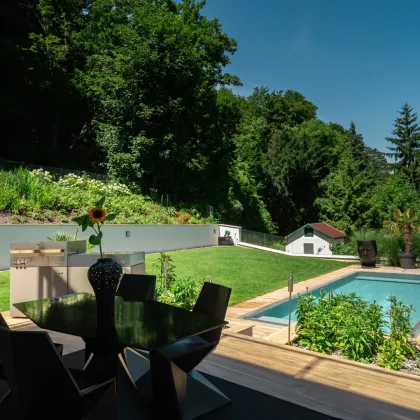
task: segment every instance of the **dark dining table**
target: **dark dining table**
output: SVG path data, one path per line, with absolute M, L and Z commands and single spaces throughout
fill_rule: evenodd
M 167 304 L 151 300 L 137 301 L 126 301 L 119 296 L 115 296 L 115 325 L 106 337 L 97 337 L 97 312 L 95 294 L 81 293 L 52 298 L 19 303 L 14 304 L 17 308 L 40 328 L 81 337 L 92 345 L 92 356 L 85 367 L 98 381 L 114 377 L 117 378 L 118 364 L 121 353 L 128 347 L 148 351 L 150 356 L 150 371 L 153 394 L 153 406 L 159 408 L 160 414 L 167 414 L 173 419 L 183 419 L 183 402 L 177 389 L 177 379 L 170 361 L 165 362 L 159 350 L 178 342 L 223 327 L 227 322 L 223 320 L 213 319 L 203 314 L 190 311 Z M 166 363 L 169 368 L 165 368 Z

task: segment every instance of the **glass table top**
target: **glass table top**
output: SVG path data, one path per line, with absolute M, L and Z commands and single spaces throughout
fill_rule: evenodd
M 213 319 L 203 314 L 186 310 L 170 305 L 155 301 L 146 300 L 141 302 L 125 301 L 117 295 L 115 301 L 115 325 L 117 335 L 115 339 L 118 343 L 127 346 L 148 350 L 154 350 L 187 338 L 226 325 L 226 321 Z M 53 298 L 17 303 L 13 305 L 41 328 L 86 338 L 95 338 L 96 332 L 96 300 L 94 294 L 81 293 Z

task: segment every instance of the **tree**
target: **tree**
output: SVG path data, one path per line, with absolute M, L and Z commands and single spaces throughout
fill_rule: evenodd
M 419 185 L 419 181 L 417 174 L 419 164 L 420 142 L 420 129 L 417 123 L 418 116 L 406 102 L 399 112 L 400 116 L 396 118 L 393 131 L 394 137 L 389 137 L 385 139 L 393 145 L 387 148 L 392 151 L 386 155 L 394 159 L 394 163 L 391 164 L 394 170 L 399 171 L 403 171 L 409 178 L 411 182 L 417 186 Z
M 319 120 L 309 120 L 298 126 L 278 131 L 273 137 L 270 143 L 265 162 L 265 169 L 275 189 L 275 195 L 273 194 L 268 205 L 269 210 L 282 233 L 289 233 L 305 223 L 317 220 L 319 216 L 319 210 L 315 203 L 315 199 L 322 193 L 323 189 L 321 182 L 337 165 L 340 154 L 347 140 L 343 129 L 338 130 L 335 124 L 327 124 Z
M 176 200 L 201 202 L 209 199 L 209 181 L 219 161 L 226 151 L 226 143 L 218 132 L 218 97 L 217 86 L 239 82 L 237 78 L 223 73 L 223 69 L 229 62 L 229 55 L 236 51 L 236 41 L 225 34 L 216 18 L 210 21 L 199 13 L 205 3 L 186 0 L 178 3 L 170 0 L 154 0 L 118 2 L 111 8 L 108 0 L 96 0 L 89 9 L 87 28 L 81 33 L 87 54 L 87 62 L 85 68 L 78 72 L 75 82 L 90 105 L 93 115 L 91 125 L 96 135 L 97 144 L 106 152 L 106 166 L 111 175 L 121 181 L 141 187 L 145 191 L 154 190 L 160 193 L 168 193 Z
M 387 176 L 385 180 L 377 184 L 372 194 L 371 205 L 374 208 L 378 218 L 373 227 L 381 227 L 384 220 L 390 220 L 393 216 L 394 209 L 398 208 L 404 211 L 409 208 L 413 208 L 415 209 L 420 207 L 420 194 L 404 173 L 394 173 Z
M 363 136 L 357 133 L 355 125 L 352 121 L 350 127 L 346 132 L 347 140 L 343 148 L 338 165 L 320 184 L 324 189 L 323 194 L 316 198 L 315 202 L 319 207 L 321 219 L 350 234 L 355 230 L 368 227 L 376 222 L 376 213 L 371 202 L 372 194 L 376 185 L 382 177 L 378 175 L 376 166 L 371 163 L 371 150 L 365 146 Z
M 79 141 L 79 135 L 83 128 L 86 116 L 86 109 L 80 96 L 73 87 L 71 81 L 75 68 L 82 59 L 75 36 L 84 23 L 85 18 L 82 12 L 86 6 L 87 0 L 71 0 L 63 2 L 56 0 L 25 0 L 19 1 L 5 0 L 0 15 L 0 25 L 2 29 L 0 40 L 0 60 L 8 66 L 2 66 L 2 79 L 8 83 L 3 83 L 0 95 L 0 135 L 3 143 L 2 156 L 11 159 L 24 160 L 30 163 L 38 163 L 70 166 L 76 159 L 79 167 L 85 167 L 90 161 L 87 151 L 89 147 Z

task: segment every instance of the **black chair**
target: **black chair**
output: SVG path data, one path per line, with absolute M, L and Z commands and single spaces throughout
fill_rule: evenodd
M 151 275 L 124 274 L 121 279 L 120 284 L 116 293 L 117 296 L 121 296 L 125 301 L 131 301 L 154 300 L 154 296 L 156 284 L 156 276 Z
M 6 380 L 7 382 L 6 374 L 5 376 L 3 365 L 0 357 L 0 380 Z M 7 328 L 5 329 L 10 329 L 4 318 L 0 312 L 0 327 Z M 62 355 L 63 351 L 64 348 L 62 344 L 58 344 L 54 343 L 54 344 L 59 355 Z
M 139 389 L 144 389 L 152 383 L 154 391 L 159 393 L 155 396 L 158 400 L 171 399 L 178 407 L 178 412 L 174 418 L 194 418 L 228 403 L 230 400 L 213 386 L 201 374 L 194 370 L 199 363 L 216 348 L 220 340 L 223 326 L 196 336 L 183 340 L 150 353 L 150 362 L 155 368 L 150 371 L 150 364 L 146 365 L 142 356 L 136 350 L 130 349 L 126 353 L 127 364 Z M 223 321 L 225 317 L 231 292 L 231 289 L 217 284 L 206 282 L 203 287 L 192 311 L 203 314 L 215 319 Z M 163 381 L 162 377 L 166 377 L 170 371 L 174 381 Z M 165 410 L 164 405 L 157 410 Z M 188 383 L 188 394 L 186 392 Z
M 200 335 L 189 338 L 169 346 L 163 348 L 158 351 L 161 355 L 170 360 L 187 373 L 193 369 L 210 353 L 216 348 L 220 340 L 223 327 L 206 332 Z M 226 314 L 231 293 L 231 289 L 224 286 L 208 282 L 205 282 L 192 311 L 203 314 L 215 319 L 223 321 Z
M 104 412 L 110 409 L 107 404 L 115 386 L 115 380 L 110 380 L 99 384 L 93 383 L 89 376 L 86 372 L 66 368 L 47 332 L 43 331 L 15 331 L 0 326 L 0 356 L 4 363 L 4 370 L 8 379 L 10 390 L 7 403 L 12 402 L 20 419 L 53 418 L 80 420 L 86 418 L 94 407 L 99 418 L 106 418 Z M 103 410 L 97 408 L 104 406 Z

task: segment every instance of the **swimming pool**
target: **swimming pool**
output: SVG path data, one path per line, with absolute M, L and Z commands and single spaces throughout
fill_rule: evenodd
M 358 272 L 329 283 L 311 291 L 315 297 L 319 297 L 319 290 L 322 289 L 326 292 L 332 291 L 337 294 L 347 294 L 354 292 L 358 296 L 370 302 L 375 301 L 383 306 L 385 312 L 389 307 L 387 300 L 391 295 L 396 297 L 407 305 L 412 305 L 414 309 L 412 313 L 411 320 L 415 325 L 420 319 L 420 276 L 416 275 L 405 275 L 382 273 L 374 273 Z M 253 312 L 245 316 L 245 318 L 266 322 L 288 325 L 288 314 L 289 302 L 285 300 Z M 292 299 L 292 311 L 291 318 L 292 322 L 296 322 L 296 315 L 295 311 L 297 304 L 297 296 Z

